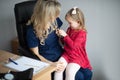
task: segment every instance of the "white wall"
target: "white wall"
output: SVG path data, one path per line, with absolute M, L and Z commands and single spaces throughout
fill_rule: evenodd
M 86 26 L 88 31 L 87 50 L 89 58 L 93 67 L 93 71 L 94 75 L 93 76 L 93 80 L 119 80 L 120 73 L 119 66 L 120 68 L 120 63 L 118 62 L 120 59 L 119 60 L 120 54 L 120 45 L 119 40 L 120 42 L 120 35 L 119 37 L 120 31 L 119 33 L 120 19 L 120 15 L 119 17 L 120 11 L 120 0 L 59 0 L 62 5 L 62 9 L 60 17 L 63 21 L 64 23 L 62 28 L 66 30 L 67 26 L 66 28 L 67 23 L 64 18 L 66 12 L 71 8 L 75 6 L 78 6 L 83 12 L 85 16 L 86 22 Z M 26 0 L 0 0 L 0 49 L 11 51 L 10 40 L 17 36 L 16 31 L 15 25 L 14 10 L 13 11 L 14 5 L 15 3 L 24 1 Z
M 93 80 L 119 80 L 120 72 L 119 67 L 120 69 L 120 64 L 119 60 L 120 54 L 120 35 L 119 37 L 120 31 L 119 33 L 120 27 L 120 15 L 119 17 L 120 11 L 120 0 L 65 0 L 58 0 L 61 2 L 62 6 L 61 17 L 64 23 L 63 28 L 64 29 L 66 30 L 66 24 L 67 24 L 65 20 L 64 21 L 64 16 L 67 11 L 71 8 L 75 6 L 78 6 L 83 12 L 85 16 L 86 21 L 86 25 L 88 32 L 87 49 L 88 55 L 90 59 L 91 63 L 93 67 Z

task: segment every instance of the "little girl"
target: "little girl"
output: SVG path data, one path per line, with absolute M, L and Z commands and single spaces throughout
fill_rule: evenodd
M 91 71 L 92 68 L 88 59 L 85 46 L 86 46 L 86 36 L 87 32 L 85 26 L 84 16 L 82 12 L 79 8 L 73 7 L 75 8 L 70 9 L 67 13 L 65 17 L 65 18 L 69 24 L 69 28 L 68 28 L 66 33 L 64 30 L 58 30 L 57 33 L 59 36 L 62 36 L 62 41 L 64 44 L 64 51 L 62 56 L 59 60 L 60 62 L 64 62 L 64 65 L 66 69 L 66 76 L 65 80 L 75 80 L 75 75 L 80 68 L 87 69 L 89 69 Z M 62 70 L 57 70 L 55 73 L 55 80 L 63 80 L 63 73 L 65 69 L 64 70 L 60 71 Z M 88 79 L 86 80 L 90 80 L 92 79 Z

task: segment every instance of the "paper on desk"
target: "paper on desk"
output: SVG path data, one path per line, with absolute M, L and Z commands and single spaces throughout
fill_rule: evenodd
M 6 64 L 5 65 L 5 66 L 13 69 L 19 71 L 23 71 L 30 68 L 34 68 L 34 70 L 33 74 L 35 74 L 42 70 L 43 69 L 49 66 L 49 64 L 44 62 L 41 62 L 41 61 L 30 58 L 23 56 L 19 58 L 15 60 L 14 60 L 17 64 L 18 62 L 18 65 L 14 64 L 15 63 L 10 62 Z

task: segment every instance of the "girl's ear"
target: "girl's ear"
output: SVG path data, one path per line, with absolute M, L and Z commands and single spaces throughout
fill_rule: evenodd
M 80 24 L 80 21 L 77 21 L 78 24 Z
M 79 23 L 80 23 L 80 21 L 76 21 Z
M 81 25 L 81 22 L 80 21 L 76 21 L 79 22 L 77 23 Z

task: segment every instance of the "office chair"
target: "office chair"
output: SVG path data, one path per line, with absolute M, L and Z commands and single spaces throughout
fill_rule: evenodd
M 38 57 L 33 54 L 29 49 L 27 46 L 26 37 L 26 33 L 27 25 L 26 24 L 27 22 L 30 18 L 33 12 L 34 6 L 36 2 L 36 0 L 31 0 L 33 1 L 26 1 L 19 3 L 15 4 L 14 11 L 15 15 L 16 23 L 17 34 L 19 42 L 19 46 L 18 51 L 20 55 L 26 56 L 31 58 L 38 59 Z

